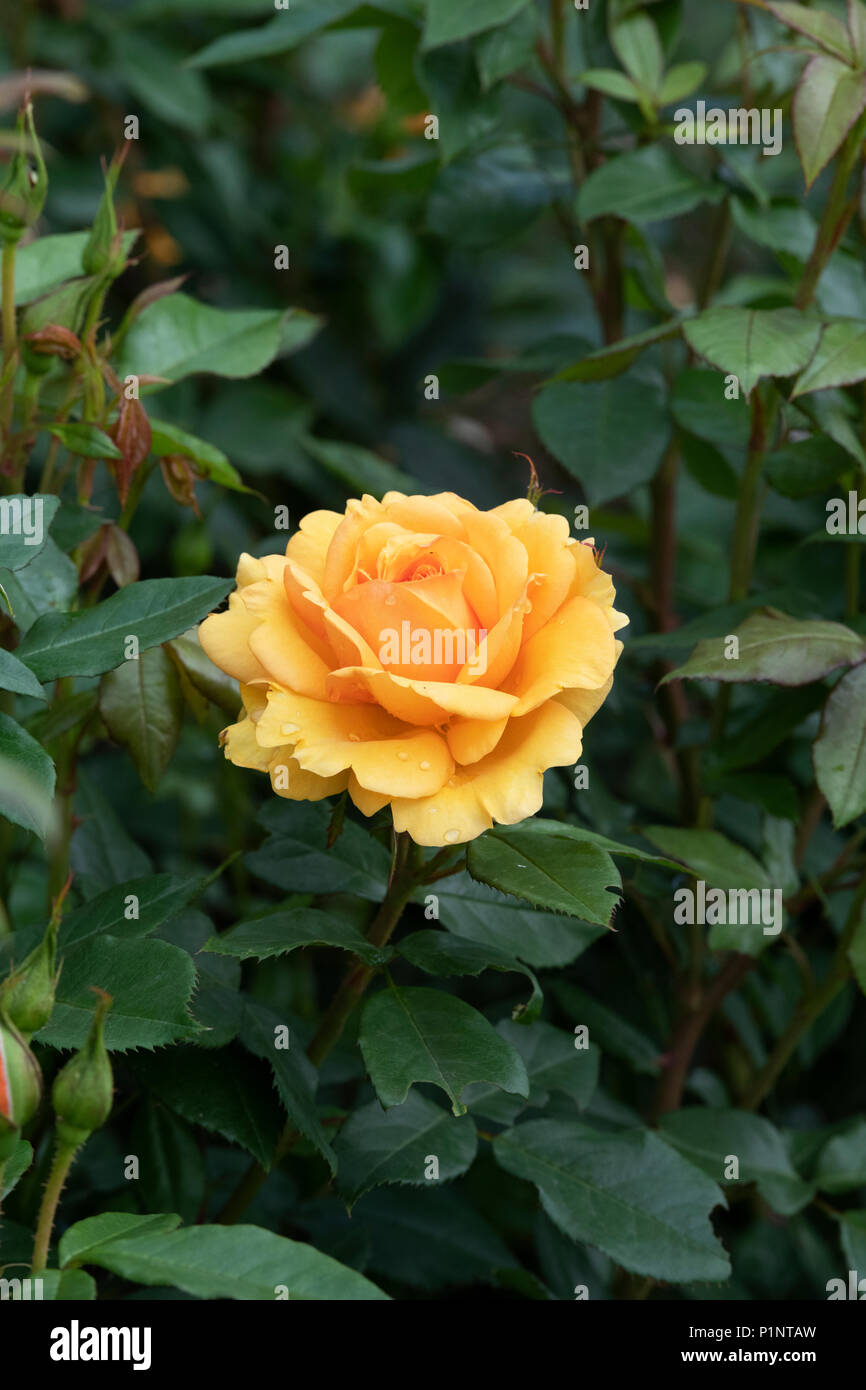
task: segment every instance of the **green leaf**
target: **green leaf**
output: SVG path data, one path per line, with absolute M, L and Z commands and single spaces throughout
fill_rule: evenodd
M 178 454 L 191 460 L 200 474 L 209 480 L 234 491 L 250 493 L 251 489 L 245 486 L 240 475 L 223 452 L 211 444 L 168 422 L 151 418 L 151 452 L 159 457 Z
M 546 910 L 565 913 L 599 925 L 608 926 L 619 900 L 620 877 L 608 853 L 592 844 L 573 841 L 553 832 L 543 835 L 515 828 L 504 827 L 486 833 L 470 843 L 467 858 L 468 869 L 473 878 Z
M 527 1028 L 504 1019 L 497 1026 L 497 1032 L 517 1049 L 523 1058 L 530 1081 L 528 1102 L 505 1094 L 490 1086 L 473 1086 L 467 1090 L 466 1099 L 470 1113 L 480 1115 L 499 1124 L 511 1125 L 524 1107 L 540 1108 L 547 1104 L 551 1091 L 569 1096 L 579 1111 L 587 1107 L 597 1087 L 600 1058 L 599 1048 L 593 1044 L 581 1049 L 575 1046 L 576 1038 L 540 1019 Z
M 813 752 L 817 783 L 828 801 L 836 828 L 843 827 L 866 811 L 866 662 L 845 674 L 832 691 L 823 712 L 820 734 L 814 745 Z
M 446 44 L 451 44 L 506 23 L 529 4 L 531 0 L 475 0 L 468 6 L 461 0 L 428 0 L 423 41 L 423 48 L 429 49 Z
M 588 69 L 578 75 L 578 79 L 583 85 L 600 92 L 614 99 L 635 103 L 639 100 L 640 94 L 632 79 L 617 69 Z
M 504 972 L 516 972 L 525 975 L 532 985 L 532 994 L 529 1002 L 514 1013 L 524 1023 L 531 1023 L 539 1015 L 543 1002 L 543 996 L 537 979 L 532 971 L 504 951 L 455 936 L 449 932 L 428 929 L 410 934 L 401 941 L 397 953 L 426 974 L 441 976 L 476 976 L 488 968 Z
M 180 131 L 197 138 L 203 138 L 212 117 L 212 104 L 209 89 L 199 73 L 185 66 L 183 52 L 146 36 L 138 26 L 133 32 L 122 25 L 111 29 L 111 68 L 130 93 L 146 110 Z M 171 81 L 166 80 L 166 73 L 171 73 Z
M 766 1119 L 744 1111 L 700 1107 L 686 1109 L 664 1116 L 661 1121 L 662 1137 L 716 1182 L 736 1188 L 738 1184 L 755 1182 L 761 1195 L 775 1211 L 784 1216 L 793 1216 L 812 1200 L 815 1188 L 801 1179 L 793 1166 L 781 1135 Z M 728 1179 L 725 1175 L 732 1155 L 739 1160 L 738 1179 Z
M 20 1179 L 30 1166 L 33 1160 L 33 1149 L 30 1143 L 24 1140 L 18 1140 L 11 1154 L 0 1167 L 0 1201 L 5 1200 L 6 1196 L 14 1189 Z
M 651 17 L 644 10 L 632 10 L 609 20 L 609 36 L 611 45 L 627 73 L 641 91 L 651 96 L 655 94 L 661 83 L 664 63 L 664 57 L 657 27 Z
M 150 1234 L 168 1232 L 180 1226 L 181 1217 L 175 1214 L 139 1215 L 122 1212 L 106 1212 L 77 1222 L 66 1230 L 59 1243 L 58 1252 L 60 1263 L 64 1268 L 86 1262 L 90 1251 L 102 1248 L 115 1239 L 121 1239 L 137 1234 Z
M 285 1026 L 284 1020 L 270 1009 L 246 997 L 240 1035 L 244 1046 L 256 1056 L 268 1062 L 271 1068 L 274 1083 L 290 1122 L 320 1153 L 334 1174 L 337 1168 L 337 1159 L 327 1133 L 320 1122 L 316 1106 L 317 1073 L 303 1052 L 294 1047 L 278 1045 L 277 1040 Z
M 72 453 L 86 458 L 107 459 L 118 459 L 123 457 L 122 452 L 113 441 L 102 429 L 91 423 L 74 422 L 72 423 L 46 426 L 47 431 L 60 441 Z
M 92 1024 L 97 999 L 92 987 L 96 986 L 112 995 L 113 1004 L 105 1023 L 105 1043 L 110 1051 L 160 1047 L 193 1031 L 188 1009 L 195 986 L 195 968 L 187 953 L 161 940 L 121 939 L 104 935 L 89 938 L 65 952 L 53 1015 L 37 1036 L 40 1042 L 56 1048 L 81 1048 Z
M 370 998 L 362 1014 L 359 1042 L 368 1072 L 383 1106 L 401 1105 L 414 1082 L 429 1082 L 440 1086 L 450 1098 L 454 1115 L 465 1114 L 466 1108 L 460 1098 L 465 1087 L 475 1081 L 487 1081 L 508 1092 L 528 1096 L 527 1072 L 519 1053 L 501 1038 L 484 1016 L 455 996 L 425 988 L 399 988 L 392 986 Z
M 844 451 L 832 440 L 819 434 L 787 445 L 773 453 L 767 461 L 765 469 L 767 478 L 773 488 L 784 496 L 798 500 L 813 495 L 827 495 L 827 491 L 843 474 L 850 471 L 850 462 Z
M 267 23 L 258 27 L 224 35 L 210 42 L 188 62 L 192 68 L 202 68 L 234 63 L 248 62 L 260 58 L 270 58 L 291 50 L 307 38 L 348 15 L 359 6 L 359 0 L 294 0 L 287 12 L 277 15 Z
M 699 643 L 685 665 L 664 677 L 662 684 L 681 678 L 717 680 L 727 682 L 765 682 L 783 686 L 800 686 L 819 680 L 838 667 L 858 664 L 866 659 L 866 643 L 862 637 L 841 624 L 819 620 L 796 619 L 772 609 L 765 609 L 749 616 L 734 633 L 739 640 L 739 654 L 736 659 L 725 657 L 727 638 L 712 638 Z
M 815 1183 L 820 1190 L 831 1194 L 852 1191 L 866 1185 L 866 1119 L 859 1117 L 845 1131 L 831 1138 L 821 1151 L 815 1175 Z
M 44 544 L 24 568 L 14 572 L 7 570 L 0 572 L 8 607 L 21 634 L 27 634 L 40 616 L 67 611 L 76 599 L 79 581 L 77 568 L 68 556 L 62 552 L 49 534 Z M 15 654 L 21 658 L 20 647 Z
M 200 878 L 183 878 L 169 873 L 132 879 L 109 888 L 63 916 L 59 932 L 59 947 L 63 951 L 93 936 L 108 935 L 117 938 L 143 937 L 154 931 L 189 905 L 205 887 L 205 880 Z
M 724 890 L 743 888 L 767 888 L 771 886 L 765 870 L 752 854 L 717 831 L 701 829 L 685 829 L 660 826 L 648 826 L 642 832 L 667 855 L 677 860 L 696 877 L 705 880 L 710 886 Z
M 338 1190 L 354 1204 L 364 1193 L 381 1184 L 435 1185 L 458 1177 L 471 1166 L 477 1152 L 477 1137 L 474 1123 L 468 1115 L 457 1116 L 413 1090 L 402 1103 L 384 1111 L 377 1100 L 361 1107 L 351 1115 L 341 1130 L 335 1145 L 339 1166 Z M 435 1181 L 426 1177 L 430 1154 L 438 1159 L 438 1176 Z
M 627 494 L 654 476 L 669 441 L 671 428 L 662 379 L 641 375 L 641 368 L 620 376 L 600 381 L 557 381 L 544 387 L 533 402 L 533 423 L 544 445 L 580 483 L 591 507 Z M 580 420 L 580 430 L 575 429 L 575 420 Z
M 519 11 L 514 19 L 496 29 L 488 31 L 475 42 L 475 54 L 482 91 L 488 92 L 496 83 L 533 61 L 534 47 L 538 32 L 538 17 L 534 7 L 530 6 Z
M 855 65 L 861 68 L 866 66 L 866 9 L 861 0 L 848 0 L 847 9 L 848 28 L 854 53 Z
M 90 231 L 83 231 L 44 236 L 17 250 L 15 268 L 15 305 L 28 304 L 60 285 L 81 275 L 83 251 L 89 240 Z M 137 230 L 122 233 L 123 253 L 128 254 L 140 234 Z
M 807 393 L 850 384 L 866 379 L 866 329 L 860 320 L 848 319 L 830 323 L 826 326 L 814 356 L 806 369 L 798 379 L 791 394 L 792 399 Z
M 502 894 L 464 873 L 433 885 L 441 922 L 453 935 L 505 951 L 532 966 L 540 968 L 564 965 L 574 960 L 605 932 L 605 928 L 555 914 L 539 911 L 506 894 Z M 430 894 L 429 888 L 422 888 L 416 896 L 423 902 Z
M 93 608 L 77 613 L 49 613 L 37 620 L 18 649 L 17 655 L 29 665 L 39 680 L 47 681 L 68 675 L 99 675 L 118 666 L 125 658 L 125 638 L 134 634 L 142 651 L 176 637 L 222 602 L 233 582 L 206 576 L 146 580 L 127 586 Z
M 171 641 L 170 648 L 179 659 L 186 675 L 195 688 L 211 702 L 224 712 L 236 718 L 240 699 L 236 682 L 218 668 L 214 664 L 202 649 L 199 641 L 197 628 L 193 627 Z
M 791 107 L 795 140 L 807 187 L 811 187 L 821 171 L 836 153 L 866 106 L 866 73 L 853 71 L 843 62 L 823 53 L 811 58 L 802 75 Z
M 647 347 L 668 339 L 679 333 L 684 320 L 677 318 L 598 349 L 572 365 L 561 370 L 552 378 L 550 382 L 569 381 L 599 381 L 618 375 L 627 369 Z
M 866 1211 L 851 1210 L 839 1216 L 840 1236 L 842 1247 L 848 1261 L 849 1268 L 861 1272 L 866 1266 Z
M 741 449 L 747 447 L 751 428 L 749 407 L 742 396 L 730 399 L 725 398 L 724 378 L 715 372 L 695 368 L 685 370 L 678 375 L 671 399 L 671 408 L 675 421 L 684 429 L 719 448 L 729 447 Z
M 124 342 L 120 362 L 116 369 L 120 376 L 154 374 L 175 382 L 193 373 L 209 373 L 231 378 L 255 377 L 279 355 L 302 347 L 318 332 L 321 320 L 304 310 L 225 310 L 202 304 L 181 292 L 162 298 L 147 306 L 133 324 Z
M 536 816 L 523 824 L 521 830 L 527 833 L 539 835 L 548 835 L 558 839 L 572 839 L 578 842 L 592 845 L 613 856 L 618 856 L 667 868 L 679 869 L 679 864 L 634 846 L 610 838 L 582 826 Z
M 42 1285 L 42 1300 L 47 1301 L 69 1301 L 78 1303 L 95 1300 L 97 1291 L 95 1281 L 82 1270 L 61 1270 L 45 1269 L 41 1275 Z
M 359 1274 L 307 1245 L 284 1238 L 259 1227 L 210 1225 L 178 1229 L 141 1229 L 115 1234 L 102 1244 L 95 1242 L 87 1248 L 85 1262 L 109 1270 L 122 1278 L 147 1286 L 173 1285 L 198 1298 L 274 1301 L 280 1289 L 287 1289 L 289 1300 L 344 1301 L 382 1300 L 387 1296 Z
M 484 249 L 524 232 L 555 197 L 556 188 L 548 172 L 540 167 L 531 148 L 517 141 L 492 149 L 465 153 L 446 165 L 438 174 L 427 205 L 427 224 L 430 231 L 447 242 L 472 250 Z
M 141 652 L 137 660 L 127 660 L 101 677 L 99 697 L 99 713 L 112 739 L 128 751 L 142 781 L 149 791 L 154 792 L 175 751 L 182 723 L 184 702 L 175 665 L 161 645 Z
M 854 53 L 849 33 L 844 23 L 834 15 L 821 10 L 785 0 L 767 0 L 765 7 L 781 22 L 812 40 L 829 53 L 849 62 L 853 61 Z
M 694 351 L 724 372 L 738 377 L 742 391 L 748 397 L 759 381 L 766 376 L 786 377 L 800 371 L 810 361 L 821 334 L 821 324 L 794 309 L 754 310 L 726 306 L 708 310 L 684 324 L 683 333 Z
M 270 1169 L 280 1131 L 280 1119 L 268 1072 L 258 1061 L 236 1046 L 213 1051 L 192 1047 L 177 1048 L 135 1060 L 135 1071 L 163 1102 L 183 1118 L 242 1146 L 266 1169 Z
M 600 1132 L 582 1124 L 564 1124 L 559 1121 L 533 1120 L 497 1136 L 493 1145 L 496 1159 L 506 1171 L 537 1186 L 545 1212 L 573 1240 L 589 1242 L 631 1271 L 672 1282 L 726 1279 L 731 1274 L 727 1254 L 715 1237 L 709 1219 L 710 1210 L 724 1200 L 718 1187 L 649 1130 L 637 1130 L 614 1134 Z
M 131 838 L 111 805 L 97 785 L 83 770 L 79 770 L 74 809 L 78 824 L 73 835 L 71 851 L 71 865 L 76 875 L 76 886 L 89 897 L 129 880 L 151 874 L 153 867 L 150 858 Z
M 190 1127 L 165 1107 L 150 1100 L 139 1107 L 130 1136 L 130 1148 L 139 1158 L 139 1175 L 137 1189 L 141 1194 L 143 1207 L 150 1211 L 168 1208 L 176 1210 L 184 1220 L 195 1221 L 205 1199 L 206 1181 L 204 1160 Z
M 253 873 L 288 892 L 347 892 L 378 903 L 384 895 L 390 868 L 389 853 L 355 822 L 347 819 L 335 845 L 327 849 L 331 807 L 324 803 L 290 803 L 275 801 L 265 807 L 258 819 L 272 833 L 261 848 L 244 857 Z
M 40 552 L 46 544 L 49 530 L 59 505 L 59 498 L 44 494 L 36 494 L 30 497 L 24 494 L 14 494 L 0 499 L 0 569 L 18 570 L 28 565 Z
M 240 922 L 225 933 L 211 937 L 203 950 L 242 959 L 256 958 L 260 960 L 288 953 L 299 948 L 315 945 L 336 947 L 353 953 L 370 965 L 379 966 L 390 958 L 392 950 L 372 946 L 351 923 L 334 914 L 310 908 L 295 907 L 273 912 L 261 917 Z
M 45 702 L 47 697 L 30 669 L 13 654 L 0 648 L 0 690 L 21 694 Z
M 659 106 L 665 106 L 684 99 L 697 89 L 705 79 L 707 72 L 706 64 L 699 61 L 690 61 L 672 66 L 665 75 L 658 93 Z
M 680 163 L 669 149 L 660 144 L 653 144 L 608 159 L 585 180 L 578 195 L 577 208 L 579 220 L 583 223 L 605 215 L 617 216 L 641 226 L 657 221 L 670 219 L 692 210 L 703 202 L 718 203 L 724 196 L 724 187 L 701 181 Z
M 45 840 L 51 825 L 52 805 L 56 777 L 54 763 L 32 736 L 7 714 L 0 712 L 0 815 Z
M 660 1069 L 660 1048 L 652 1039 L 622 1016 L 569 981 L 557 980 L 553 986 L 554 993 L 567 1013 L 573 1026 L 587 1026 L 592 1039 L 607 1053 L 626 1063 L 631 1069 L 640 1074 L 658 1076 Z

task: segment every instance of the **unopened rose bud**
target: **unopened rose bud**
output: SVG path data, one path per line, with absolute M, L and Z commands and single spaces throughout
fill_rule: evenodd
M 0 1000 L 7 1018 L 28 1039 L 47 1023 L 52 1013 L 57 980 L 56 957 L 59 915 L 53 914 L 42 941 L 25 959 L 20 966 L 3 985 Z
M 118 227 L 114 203 L 114 193 L 120 169 L 126 156 L 128 145 L 124 145 L 121 151 L 115 153 L 110 165 L 104 169 L 105 188 L 88 241 L 82 254 L 82 269 L 86 275 L 97 275 L 113 280 L 124 270 L 126 262 L 122 234 Z
M 100 997 L 95 1017 L 85 1044 L 58 1073 L 52 1089 L 52 1102 L 56 1114 L 58 1140 L 65 1145 L 76 1147 L 83 1143 L 92 1132 L 102 1127 L 111 1111 L 113 1092 L 113 1073 L 104 1042 L 104 1017 L 112 1002 L 111 997 L 100 990 L 95 990 Z
M 40 1068 L 21 1033 L 4 1013 L 0 1011 L 0 1118 L 3 1122 L 2 1131 L 8 1135 L 9 1126 L 19 1131 L 33 1117 L 40 1102 L 42 1091 L 42 1081 Z
M 20 348 L 22 361 L 27 371 L 34 375 L 40 375 L 50 370 L 56 350 L 53 345 L 60 338 L 57 329 L 67 329 L 72 336 L 78 334 L 97 284 L 96 280 L 92 277 L 69 281 L 30 304 L 23 313 L 20 324 Z M 44 349 L 39 335 L 50 328 L 54 331 L 48 335 L 52 345 L 49 350 Z
M 32 107 L 29 100 L 19 113 L 17 124 L 17 148 L 5 171 L 5 178 L 0 186 L 0 240 L 9 243 L 17 243 L 26 229 L 33 225 L 40 216 L 47 192 L 47 173 L 34 124 Z

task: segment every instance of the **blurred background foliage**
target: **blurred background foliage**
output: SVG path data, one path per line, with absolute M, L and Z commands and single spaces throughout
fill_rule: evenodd
M 542 384 L 601 345 L 710 304 L 772 309 L 792 304 L 828 193 L 827 170 L 807 195 L 792 139 L 774 159 L 753 147 L 678 148 L 674 179 L 665 158 L 628 177 L 602 216 L 608 279 L 598 295 L 574 262 L 589 212 L 577 202 L 575 150 L 557 83 L 592 110 L 585 69 L 618 68 L 601 2 L 577 18 L 569 7 L 518 5 L 507 22 L 425 49 L 421 0 L 293 0 L 287 16 L 266 0 L 27 0 L 4 6 L 0 36 L 0 99 L 11 129 L 23 70 L 31 68 L 50 181 L 40 235 L 90 225 L 103 190 L 100 160 L 121 143 L 126 116 L 140 117 L 117 191 L 125 226 L 143 229 L 132 266 L 111 290 L 115 317 L 146 287 L 177 275 L 197 298 L 226 308 L 300 306 L 321 317 L 323 327 L 307 346 L 248 379 L 189 377 L 159 394 L 159 415 L 223 449 L 252 493 L 198 483 L 199 514 L 178 507 L 154 472 L 132 528 L 145 577 L 233 573 L 238 553 L 275 550 L 274 506 L 288 506 L 292 520 L 367 490 L 456 490 L 483 508 L 526 492 L 528 453 L 547 492 L 543 507 L 569 515 L 584 501 L 631 624 L 613 693 L 591 728 L 591 789 L 574 795 L 570 771 L 549 773 L 544 809 L 622 838 L 638 819 L 677 821 L 681 811 L 653 693 L 665 660 L 678 665 L 700 636 L 726 631 L 760 600 L 798 616 L 842 619 L 865 632 L 863 617 L 845 610 L 846 546 L 826 543 L 825 497 L 851 469 L 860 427 L 852 395 L 826 403 L 832 429 L 817 444 L 794 407 L 769 462 L 753 597 L 729 610 L 729 562 L 736 497 L 750 431 L 747 403 L 724 401 L 719 380 L 679 339 L 652 344 L 625 376 L 598 383 Z M 533 1191 L 481 1157 L 463 1181 L 423 1201 L 406 1188 L 383 1188 L 365 1199 L 350 1223 L 339 1201 L 319 1197 L 322 1164 L 299 1171 L 304 1207 L 287 1227 L 408 1295 L 451 1288 L 455 1271 L 532 1297 L 538 1291 L 524 1268 L 509 1281 L 510 1245 L 559 1298 L 580 1281 L 621 1297 L 624 1285 L 606 1258 L 569 1241 L 539 1212 Z M 217 715 L 190 721 L 154 795 L 143 791 L 127 755 L 103 742 L 89 751 L 78 793 L 87 818 L 72 840 L 77 887 L 88 895 L 152 869 L 187 873 L 261 840 L 255 814 L 270 792 L 217 755 Z M 823 691 L 746 686 L 733 694 L 727 734 L 701 754 L 719 829 L 762 852 L 766 816 L 796 824 L 813 777 L 810 757 Z M 603 1005 L 593 1026 L 605 1050 L 603 1081 L 589 1114 L 614 1128 L 645 1102 L 672 1019 L 654 944 L 631 902 L 618 918 L 617 952 L 594 950 L 561 974 Z M 167 1086 L 159 1054 L 117 1061 L 135 1103 L 116 1127 L 94 1137 L 68 1188 L 69 1220 L 128 1199 L 115 1174 L 129 1136 L 176 1156 L 149 1210 L 216 1211 L 248 1161 L 239 1149 L 197 1143 L 187 1122 L 145 1097 Z M 700 93 L 722 107 L 750 100 L 786 111 L 804 59 L 769 14 L 717 0 L 658 0 L 651 5 L 666 63 L 706 65 Z M 832 1221 L 811 1211 L 782 1222 L 754 1194 L 719 1219 L 735 1265 L 731 1284 L 684 1288 L 687 1297 L 818 1297 L 837 1268 Z M 799 1159 L 814 1161 L 807 1131 L 818 1127 L 822 1141 L 861 1108 L 866 1019 L 847 990 L 807 1036 L 772 1105 Z M 724 1006 L 712 1064 L 692 1074 L 690 1099 L 726 1104 L 721 1076 L 761 1066 L 800 996 L 798 960 L 781 951 Z M 652 483 L 677 429 L 683 446 L 674 525 L 677 617 L 699 626 L 660 634 L 651 592 Z M 249 969 L 250 991 L 262 1004 L 291 1002 L 302 1032 L 340 973 L 337 959 L 314 981 L 307 953 Z M 673 113 L 608 99 L 596 107 L 598 156 L 661 150 Z M 856 219 L 817 289 L 821 312 L 866 317 L 861 230 Z M 219 925 L 270 906 L 275 896 L 237 862 L 202 902 Z M 199 1000 L 216 1044 L 233 1036 L 227 999 L 238 987 L 237 965 L 212 955 Z M 8 898 L 18 925 L 37 925 L 45 908 L 41 865 L 25 856 Z M 300 1197 L 294 1176 L 275 1174 L 251 1210 L 252 1219 L 280 1230 Z M 804 879 L 835 861 L 845 840 L 824 818 L 807 844 Z M 322 1071 L 326 1097 L 363 1074 L 351 1033 Z M 497 974 L 464 990 L 499 1019 L 517 1002 Z M 172 938 L 194 950 L 213 929 L 198 907 L 175 919 Z M 710 709 L 699 701 L 679 734 L 686 748 L 708 741 Z M 633 883 L 644 899 L 670 892 L 654 868 L 638 869 Z M 652 208 L 609 216 L 639 183 Z M 818 964 L 829 957 L 820 923 L 805 924 Z M 23 1209 L 34 1200 L 41 1174 L 35 1168 L 16 1194 Z M 114 517 L 119 504 L 104 480 L 93 501 Z M 55 94 L 39 90 L 42 69 L 66 75 Z M 425 139 L 425 116 L 439 115 L 439 141 Z M 556 996 L 567 1028 L 575 1000 Z M 289 269 L 274 268 L 278 247 L 289 248 Z M 251 1091 L 270 1087 L 255 1065 Z M 578 946 L 538 967 L 575 959 Z M 847 901 L 832 900 L 837 930 Z

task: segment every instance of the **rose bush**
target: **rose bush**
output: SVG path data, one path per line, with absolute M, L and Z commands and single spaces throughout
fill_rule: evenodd
M 581 752 L 583 728 L 607 696 L 622 643 L 613 636 L 628 620 L 613 607 L 615 591 L 591 544 L 571 538 L 566 518 L 542 513 L 523 498 L 484 512 L 451 492 L 427 497 L 388 492 L 380 502 L 371 496 L 349 500 L 344 516 L 324 510 L 307 515 L 283 555 L 242 556 L 228 611 L 210 616 L 200 628 L 200 642 L 214 663 L 242 683 L 243 718 L 222 732 L 226 755 L 233 763 L 269 773 L 275 791 L 294 800 L 315 800 L 347 790 L 357 808 L 369 817 L 390 803 L 395 828 L 425 847 L 472 840 L 495 822 L 513 824 L 535 813 L 542 804 L 543 772 L 575 762 Z

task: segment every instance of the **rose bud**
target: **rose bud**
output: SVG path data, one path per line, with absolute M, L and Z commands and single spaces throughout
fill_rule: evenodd
M 2 1006 L 8 1019 L 28 1039 L 48 1022 L 53 1009 L 56 984 L 59 973 L 56 969 L 56 957 L 59 916 L 53 914 L 42 941 L 28 956 L 4 984 L 2 991 Z
M 114 193 L 120 169 L 125 159 L 128 148 L 126 144 L 120 151 L 116 152 L 107 168 L 103 165 L 105 188 L 91 231 L 90 236 L 82 254 L 82 269 L 86 275 L 98 275 L 112 280 L 121 274 L 126 264 L 122 241 L 122 234 L 119 229 L 114 205 Z
M 4 1011 L 0 1011 L 0 1122 L 0 1142 L 11 1126 L 16 1132 L 30 1121 L 37 1109 L 42 1095 L 42 1082 L 40 1068 L 21 1033 L 6 1015 Z
M 56 1076 L 52 1091 L 52 1102 L 57 1118 L 57 1133 L 60 1143 L 73 1147 L 79 1147 L 92 1132 L 102 1127 L 111 1111 L 113 1092 L 113 1073 L 104 1042 L 104 1017 L 112 1002 L 111 997 L 100 990 L 94 990 L 100 997 L 93 1023 L 86 1042 Z
M 22 362 L 26 370 L 33 375 L 43 374 L 50 370 L 56 350 L 55 344 L 59 339 L 58 329 L 68 329 L 71 335 L 77 334 L 82 324 L 97 282 L 92 278 L 81 278 L 64 284 L 36 300 L 25 309 L 20 324 L 20 349 Z M 50 327 L 52 346 L 42 347 L 40 335 Z
M 17 150 L 7 166 L 5 179 L 0 187 L 0 240 L 9 243 L 17 243 L 26 229 L 34 224 L 40 216 L 47 192 L 47 174 L 34 124 L 32 106 L 28 101 L 19 113 L 17 124 Z

